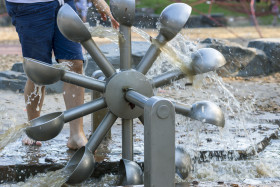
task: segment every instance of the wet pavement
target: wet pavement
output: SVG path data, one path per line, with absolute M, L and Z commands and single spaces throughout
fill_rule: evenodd
M 230 112 L 228 108 L 223 108 L 226 114 L 226 127 L 223 129 L 186 118 L 176 114 L 176 145 L 183 147 L 188 150 L 195 164 L 201 167 L 193 177 L 187 180 L 192 182 L 188 183 L 178 180 L 177 182 L 196 186 L 195 180 L 199 183 L 199 186 L 224 186 L 228 184 L 226 178 L 219 180 L 221 178 L 211 178 L 210 174 L 200 173 L 205 164 L 206 168 L 216 168 L 222 167 L 232 169 L 233 162 L 236 166 L 241 166 L 238 170 L 244 170 L 253 175 L 248 175 L 247 182 L 259 183 L 274 186 L 270 184 L 279 184 L 278 178 L 274 179 L 272 175 L 262 175 L 255 171 L 249 171 L 254 166 L 258 159 L 272 160 L 273 165 L 279 164 L 280 156 L 280 142 L 278 138 L 279 124 L 279 113 L 265 112 L 252 112 L 248 115 L 244 115 L 244 121 L 236 117 Z M 0 151 L 0 183 L 22 181 L 31 175 L 42 172 L 52 171 L 62 168 L 67 162 L 74 152 L 66 147 L 67 140 L 69 136 L 69 125 L 65 124 L 61 133 L 52 140 L 44 142 L 41 147 L 31 146 L 23 146 L 20 139 L 7 145 L 4 149 Z M 117 174 L 118 170 L 118 163 L 121 158 L 121 121 L 119 118 L 111 129 L 111 139 L 102 142 L 95 154 L 95 158 L 97 163 L 96 168 L 93 174 L 94 179 L 105 175 L 106 180 L 112 180 L 110 174 Z M 26 122 L 25 106 L 22 94 L 15 93 L 4 91 L 0 91 L 0 97 L 1 105 L 7 113 L 6 118 L 13 122 L 11 126 L 20 124 Z M 163 96 L 167 98 L 172 98 L 184 103 L 193 103 L 198 100 L 211 100 L 215 102 L 214 96 L 210 97 L 203 94 L 206 92 L 214 91 L 206 87 L 194 97 L 198 90 L 185 90 L 164 88 L 157 90 L 157 95 Z M 144 128 L 140 121 L 134 119 L 134 160 L 142 166 L 144 159 L 144 142 L 143 132 Z M 62 94 L 47 94 L 41 115 L 53 112 L 61 111 L 65 110 Z M 89 115 L 84 117 L 84 131 L 89 138 L 91 131 L 91 116 Z M 242 92 L 238 90 L 236 93 L 243 98 L 246 91 Z M 217 168 L 217 172 L 213 169 L 212 173 L 223 176 Z M 90 100 L 90 95 L 88 92 L 85 97 L 86 102 Z M 235 88 L 242 87 L 243 83 L 240 84 L 234 83 Z M 237 180 L 237 184 L 248 184 L 243 181 Z M 96 182 L 89 181 L 85 183 L 89 186 Z M 279 89 L 278 84 L 274 84 L 275 88 Z M 259 153 L 257 158 L 253 156 L 257 153 Z M 266 91 L 263 85 L 261 90 Z
M 67 123 L 60 134 L 50 141 L 43 142 L 43 146 L 39 147 L 35 146 L 23 146 L 20 139 L 6 146 L 0 153 L 0 165 L 1 171 L 0 178 L 0 182 L 15 181 L 20 181 L 32 174 L 60 169 L 64 166 L 75 151 L 70 150 L 66 147 L 67 139 L 69 135 L 69 126 Z M 240 154 L 239 159 L 241 160 L 250 157 L 250 155 L 254 155 L 254 151 L 246 136 L 233 135 L 237 144 L 231 144 L 232 147 L 228 144 L 225 150 L 225 144 L 221 145 L 219 140 L 219 131 L 217 128 L 210 125 L 205 125 L 199 136 L 201 136 L 199 144 L 196 150 L 199 152 L 197 160 L 200 162 L 208 161 L 214 158 L 217 160 L 226 160 L 237 159 L 233 156 L 235 150 Z M 105 174 L 113 173 L 116 174 L 118 170 L 118 162 L 121 158 L 121 122 L 119 119 L 113 126 L 111 130 L 111 140 L 105 140 L 99 147 L 95 155 L 96 162 L 98 162 L 97 167 L 93 175 L 95 177 L 99 177 Z M 274 124 L 257 124 L 251 123 L 248 132 L 251 133 L 250 136 L 256 144 L 259 152 L 261 152 L 271 142 L 271 139 L 277 138 L 279 126 Z M 134 157 L 135 161 L 141 164 L 144 160 L 144 155 L 143 126 L 139 121 L 135 121 L 134 126 Z M 189 140 L 190 137 L 186 136 L 186 124 L 176 124 L 176 144 L 187 149 L 193 146 Z M 89 116 L 87 116 L 87 125 L 85 125 L 85 131 L 89 133 L 90 129 Z M 280 144 L 279 140 L 275 140 L 274 144 Z M 268 152 L 273 152 L 273 148 L 270 148 Z M 235 134 L 234 129 L 232 129 L 232 134 Z

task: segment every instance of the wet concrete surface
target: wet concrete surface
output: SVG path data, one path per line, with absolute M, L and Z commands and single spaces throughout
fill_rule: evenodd
M 248 115 L 244 116 L 244 121 L 238 119 L 226 106 L 223 110 L 226 115 L 226 125 L 224 129 L 192 120 L 176 114 L 176 145 L 181 146 L 190 151 L 191 156 L 196 163 L 212 162 L 214 160 L 222 161 L 240 160 L 241 163 L 244 159 L 255 163 L 253 156 L 258 151 L 260 156 L 265 159 L 267 156 L 276 155 L 275 160 L 279 160 L 280 151 L 275 148 L 280 145 L 278 137 L 279 125 L 279 113 L 262 111 L 252 112 Z M 0 151 L 0 183 L 22 181 L 30 175 L 34 175 L 39 172 L 45 172 L 59 169 L 65 165 L 74 152 L 66 147 L 67 140 L 69 136 L 69 125 L 65 124 L 61 133 L 55 138 L 49 141 L 43 142 L 42 147 L 30 146 L 23 146 L 20 139 L 7 145 L 4 149 Z M 95 154 L 95 158 L 97 163 L 93 176 L 97 178 L 110 173 L 116 174 L 118 170 L 118 163 L 121 158 L 121 121 L 119 118 L 111 129 L 112 138 L 102 142 Z M 0 98 L 1 106 L 5 106 L 9 120 L 15 122 L 10 125 L 16 125 L 27 121 L 23 95 L 9 92 L 1 91 Z M 172 98 L 181 102 L 191 104 L 198 100 L 211 100 L 214 102 L 221 98 L 204 95 L 207 91 L 213 93 L 213 89 L 204 88 L 198 92 L 197 90 L 180 91 L 180 88 L 173 89 L 165 88 L 167 89 L 158 90 L 157 94 L 166 98 Z M 134 160 L 143 167 L 144 155 L 144 151 L 143 132 L 144 128 L 140 121 L 134 120 Z M 63 102 L 63 98 L 61 94 L 48 94 L 45 99 L 42 114 L 65 110 Z M 239 84 L 235 83 L 233 91 L 237 98 L 249 98 L 246 94 L 250 94 L 249 90 L 256 85 L 248 83 L 252 87 L 247 87 L 247 91 L 240 91 L 244 85 L 243 83 Z M 90 136 L 91 122 L 90 115 L 84 118 L 84 129 L 87 136 Z M 227 182 L 223 181 L 208 182 L 203 180 L 197 181 L 200 186 L 223 185 Z M 265 92 L 269 85 L 263 85 L 261 90 L 265 94 L 257 93 L 263 101 L 269 93 Z M 265 184 L 264 180 L 272 182 L 275 179 L 271 178 L 266 179 L 253 179 Z M 272 84 L 276 92 L 273 94 L 278 94 L 279 84 Z M 274 100 L 279 104 L 279 98 L 272 95 Z M 90 95 L 86 94 L 86 102 L 90 100 Z M 188 184 L 196 186 L 195 183 L 184 183 L 184 185 Z M 267 185 L 279 183 L 277 182 Z
M 0 182 L 15 181 L 21 181 L 32 174 L 36 174 L 36 172 L 43 172 L 50 171 L 62 168 L 76 151 L 70 150 L 66 147 L 67 139 L 69 135 L 69 125 L 65 125 L 62 131 L 58 136 L 51 140 L 43 142 L 43 146 L 23 146 L 20 139 L 6 146 L 0 153 L 0 168 L 1 172 L 0 177 Z M 217 128 L 206 124 L 200 134 L 201 138 L 198 146 L 196 150 L 199 152 L 197 160 L 200 162 L 208 161 L 215 157 L 217 160 L 232 159 L 238 158 L 233 156 L 236 150 L 239 154 L 238 159 L 244 159 L 254 154 L 254 150 L 247 137 L 237 135 L 233 137 L 237 144 L 227 145 L 226 149 L 219 143 L 219 131 Z M 118 169 L 118 162 L 121 158 L 121 122 L 119 119 L 114 125 L 111 130 L 112 139 L 103 141 L 99 147 L 95 155 L 95 159 L 97 163 L 97 168 L 92 176 L 99 177 L 105 174 L 112 173 L 117 173 Z M 252 123 L 247 131 L 251 133 L 250 136 L 256 143 L 259 152 L 265 148 L 273 138 L 277 138 L 279 126 L 272 124 L 256 124 Z M 135 121 L 134 130 L 134 158 L 136 162 L 143 164 L 144 158 L 144 140 L 143 133 L 144 127 L 139 121 Z M 176 144 L 187 149 L 193 146 L 186 135 L 186 129 L 185 125 L 176 124 Z M 85 131 L 88 133 L 90 125 L 86 125 Z M 231 129 L 231 133 L 234 134 L 235 129 Z

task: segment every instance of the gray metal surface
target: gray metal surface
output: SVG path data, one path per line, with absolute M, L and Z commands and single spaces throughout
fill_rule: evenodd
M 61 79 L 62 81 L 73 84 L 86 88 L 94 90 L 101 92 L 103 92 L 105 89 L 105 81 L 98 80 L 90 77 L 79 74 L 72 72 L 65 72 L 63 77 Z
M 105 83 L 104 81 L 96 80 L 96 79 L 72 72 L 61 69 L 40 61 L 33 59 L 24 57 L 24 61 L 23 65 L 25 72 L 30 79 L 31 80 L 35 83 L 39 85 L 45 85 L 52 84 L 60 80 L 66 82 L 70 83 L 87 88 L 102 92 L 105 88 Z
M 87 28 L 85 26 L 83 22 L 73 9 L 72 10 L 71 6 L 66 3 L 59 9 L 57 16 L 57 24 L 60 31 L 66 38 L 72 41 L 77 42 L 83 42 L 88 40 L 91 39 L 91 35 Z
M 144 186 L 152 186 L 159 187 L 166 186 L 170 187 L 175 185 L 175 109 L 173 105 L 170 101 L 158 98 L 159 97 L 151 97 L 147 102 L 144 109 L 144 117 L 145 115 L 144 124 L 144 165 L 145 163 L 144 172 Z
M 66 123 L 75 119 L 77 119 L 81 117 L 85 116 L 93 112 L 95 112 L 101 109 L 106 108 L 106 104 L 104 98 L 100 98 L 86 103 L 82 105 L 69 109 L 68 110 L 64 112 L 64 122 Z
M 25 129 L 27 135 L 31 138 L 38 141 L 44 141 L 49 140 L 53 138 L 59 134 L 63 127 L 65 123 L 66 123 L 75 119 L 82 117 L 106 107 L 106 104 L 103 98 L 100 98 L 95 100 L 76 107 L 75 107 L 63 112 L 56 112 L 48 114 L 45 115 L 34 119 L 29 122 L 32 125 Z
M 160 23 L 160 27 L 159 34 L 153 42 L 154 42 L 148 50 L 147 52 L 141 61 L 136 68 L 140 73 L 146 74 L 160 53 L 160 47 L 164 45 L 168 41 L 169 41 L 175 37 L 185 25 L 191 13 L 191 7 L 188 5 L 184 3 L 173 3 L 164 9 L 161 14 L 159 19 Z
M 174 38 L 181 30 L 186 24 L 189 17 L 191 13 L 192 8 L 188 5 L 185 3 L 173 3 L 165 8 L 162 12 L 159 19 L 160 25 L 160 34 L 162 34 L 166 39 L 168 41 Z
M 35 84 L 40 85 L 45 85 L 52 84 L 60 80 L 63 74 L 63 71 L 64 70 L 53 67 L 50 65 L 46 63 L 33 59 L 24 57 L 23 66 L 25 72 L 29 79 L 32 80 Z
M 220 52 L 215 49 L 211 48 L 202 48 L 192 53 L 192 61 L 191 65 L 193 73 L 194 74 L 198 74 L 205 73 L 211 71 L 213 71 L 226 64 L 226 61 L 224 57 Z
M 119 171 L 120 176 L 119 181 L 120 185 L 124 186 L 129 185 L 136 185 L 143 184 L 143 173 L 141 167 L 136 163 L 132 161 L 126 159 L 122 159 L 120 160 Z
M 166 43 L 165 39 L 162 35 L 158 35 L 156 39 L 153 42 L 147 51 L 145 55 L 141 60 L 138 65 L 137 64 L 136 70 L 144 74 L 146 74 L 157 58 L 161 52 L 160 47 L 161 46 L 162 46 Z
M 93 171 L 94 169 L 94 158 L 93 154 L 96 150 L 99 145 L 118 117 L 109 112 L 108 112 L 104 119 L 103 119 L 101 123 L 96 130 L 92 135 L 85 147 L 80 148 L 76 154 L 71 158 L 66 167 L 67 170 L 73 171 L 71 175 L 69 177 L 67 183 L 72 184 L 79 183 L 87 179 Z
M 192 167 L 192 163 L 190 155 L 181 147 L 176 147 L 175 152 L 175 164 L 176 172 L 182 179 L 186 179 L 191 171 Z
M 65 4 L 60 9 L 57 16 L 57 22 L 59 29 L 64 36 L 70 40 L 81 43 L 95 61 L 106 77 L 108 77 L 112 76 L 115 72 L 115 70 L 111 63 L 110 64 L 104 55 L 100 50 L 92 39 L 90 32 L 88 30 L 82 21 L 77 14 L 69 5 Z
M 28 137 L 38 141 L 45 141 L 57 136 L 59 134 L 63 127 L 64 123 L 64 117 L 63 112 L 57 112 L 53 113 L 50 113 L 34 119 L 28 122 L 32 125 L 31 126 L 26 128 L 25 131 Z
M 188 5 L 184 3 L 173 3 L 164 9 L 161 14 L 159 19 L 160 23 L 160 28 L 159 33 L 155 40 L 153 42 L 145 55 L 142 59 L 141 61 L 136 68 L 140 73 L 146 74 L 154 62 L 161 52 L 160 47 L 164 45 L 168 41 L 169 41 L 175 37 L 185 25 L 191 13 L 191 7 Z
M 110 2 L 110 6 L 113 17 L 118 21 L 121 25 L 132 26 L 133 22 L 134 22 L 135 12 L 135 0 L 111 0 Z
M 225 123 L 225 118 L 223 112 L 220 108 L 220 107 L 216 105 L 216 104 L 209 101 L 200 101 L 195 103 L 191 106 L 189 106 L 185 104 L 173 102 L 173 105 L 174 103 L 176 113 L 181 114 L 187 117 L 201 121 L 205 123 L 209 123 L 217 126 L 224 127 Z
M 147 78 L 142 74 L 139 72 L 132 70 L 128 70 L 130 71 L 126 71 L 120 72 L 114 76 L 109 80 L 107 84 L 106 89 L 104 96 L 108 107 L 111 112 L 115 114 L 115 115 L 124 119 L 132 119 L 138 117 L 143 114 L 143 109 L 140 108 L 136 106 L 132 105 L 127 101 L 125 100 L 124 96 L 126 89 L 130 88 L 140 93 L 145 96 L 149 97 L 153 96 L 153 90 L 151 85 Z
M 133 155 L 134 155 L 133 146 L 133 119 L 122 119 L 122 158 L 132 161 L 134 160 Z
M 85 147 L 87 147 L 93 152 L 95 151 L 105 136 L 106 134 L 110 129 L 114 123 L 117 119 L 118 117 L 113 114 L 114 113 L 108 112 L 104 118 L 101 123 L 92 135 L 89 140 Z
M 133 0 L 128 0 L 130 1 L 126 1 L 116 2 L 112 4 L 111 5 L 114 10 L 113 9 L 114 14 L 117 18 L 118 21 L 120 21 L 120 32 L 119 39 L 120 59 L 120 70 L 123 70 L 122 71 L 131 69 L 132 64 L 131 39 L 131 26 L 134 20 L 135 8 L 135 1 Z M 133 119 L 122 119 L 122 158 L 127 159 L 133 161 L 133 153 L 134 155 L 133 148 Z M 125 17 L 129 17 L 128 19 Z
M 82 147 L 74 154 L 64 169 L 64 170 L 68 175 L 69 176 L 66 182 L 66 183 L 71 184 L 75 184 L 80 183 L 86 179 L 90 177 L 90 176 L 94 170 L 94 165 L 95 161 L 91 151 L 86 147 Z
M 116 73 L 116 71 L 112 64 L 109 62 L 105 56 L 98 47 L 92 39 L 89 39 L 89 40 L 82 42 L 81 43 L 86 50 L 87 50 L 90 55 L 94 60 L 98 66 L 102 71 L 107 78 L 112 76 L 112 75 Z
M 171 83 L 173 81 L 174 81 L 184 78 L 186 75 L 180 70 L 172 70 L 174 71 L 169 71 L 158 76 L 157 77 L 153 77 L 153 78 L 151 82 L 152 82 L 153 87 L 157 88 Z
M 149 98 L 131 89 L 129 91 L 128 89 L 126 93 L 125 94 L 125 98 L 130 102 L 144 109 L 145 104 L 148 100 Z
M 120 69 L 122 70 L 126 70 L 131 69 L 132 64 L 132 58 L 131 53 L 132 55 L 131 48 L 131 27 L 126 26 L 121 24 L 120 27 L 119 43 L 120 55 Z

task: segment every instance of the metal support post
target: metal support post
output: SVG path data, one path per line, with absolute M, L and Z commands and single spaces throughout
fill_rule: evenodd
M 91 119 L 92 123 L 91 128 L 91 134 L 93 134 L 98 127 L 101 122 L 105 116 L 108 111 L 108 109 L 106 108 L 99 110 L 93 113 L 92 112 Z M 98 80 L 104 81 L 105 79 L 105 77 L 101 70 L 95 70 L 97 71 L 93 72 L 92 77 Z M 102 94 L 99 92 L 93 90 L 91 93 L 91 100 L 94 100 L 99 98 L 102 97 Z M 105 138 L 106 139 L 110 139 L 111 137 L 111 131 L 110 129 Z
M 120 69 L 123 71 L 130 69 L 131 69 L 131 27 L 126 25 L 120 24 L 120 32 L 121 34 L 119 38 L 120 54 Z M 133 120 L 131 119 L 122 119 L 122 158 L 133 161 Z
M 144 109 L 144 167 L 144 186 L 147 187 L 163 187 L 161 186 L 170 187 L 175 186 L 175 109 L 172 103 L 168 100 L 157 97 L 151 97 L 146 103 Z

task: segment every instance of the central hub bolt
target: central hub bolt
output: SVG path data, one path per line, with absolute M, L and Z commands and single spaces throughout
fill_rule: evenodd
M 169 107 L 165 105 L 160 105 L 162 106 L 159 106 L 157 110 L 157 114 L 159 118 L 164 119 L 168 118 L 168 117 L 170 113 L 170 108 Z
M 125 70 L 127 71 L 122 71 L 116 74 L 109 79 L 106 85 L 105 93 L 104 94 L 105 100 L 109 110 L 115 115 L 124 119 L 133 119 L 143 115 L 143 109 L 134 105 L 126 100 L 124 96 L 126 91 L 131 89 L 147 97 L 153 96 L 153 89 L 151 84 L 149 80 L 141 73 L 134 70 Z

